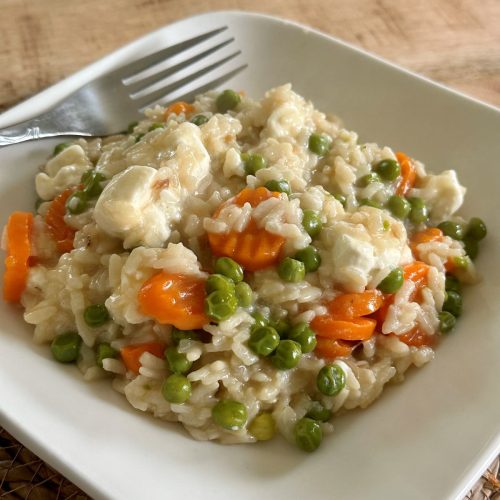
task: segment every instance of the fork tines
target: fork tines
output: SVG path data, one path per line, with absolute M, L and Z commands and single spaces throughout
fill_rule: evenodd
M 195 81 L 221 67 L 242 53 L 239 49 L 213 62 L 208 58 L 235 41 L 233 37 L 224 40 L 180 62 L 176 62 L 167 68 L 152 73 L 147 71 L 187 51 L 227 30 L 227 25 L 173 45 L 139 59 L 116 70 L 114 75 L 120 78 L 133 102 L 141 111 L 158 101 L 166 99 L 173 93 L 177 91 L 182 92 L 183 87 L 187 87 Z M 194 89 L 186 88 L 187 93 L 176 97 L 191 101 L 196 95 L 223 83 L 231 78 L 248 66 L 244 64 L 212 79 L 209 83 L 199 82 L 203 84 Z M 180 73 L 199 62 L 206 59 L 211 63 L 200 68 L 195 68 L 189 74 L 174 81 L 166 81 L 160 86 L 161 82 Z

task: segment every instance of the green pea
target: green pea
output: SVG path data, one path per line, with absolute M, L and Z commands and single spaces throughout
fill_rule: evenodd
M 154 122 L 156 123 L 151 124 L 148 130 L 150 132 L 154 130 L 164 128 L 164 124 L 162 123 Z
M 277 349 L 280 342 L 280 339 L 279 335 L 275 329 L 269 326 L 263 326 L 252 331 L 248 344 L 253 351 L 260 356 L 267 356 Z
M 391 182 L 397 179 L 401 172 L 399 163 L 396 160 L 386 159 L 381 161 L 375 166 L 375 170 L 382 179 Z
M 346 375 L 340 366 L 336 364 L 331 364 L 323 367 L 318 373 L 316 382 L 318 390 L 323 394 L 329 396 L 337 396 L 345 386 L 346 382 Z
M 241 102 L 241 98 L 239 94 L 232 90 L 226 89 L 218 96 L 215 103 L 218 112 L 222 113 L 226 113 L 227 111 L 232 110 L 237 107 L 240 102 Z
M 232 316 L 237 309 L 238 305 L 238 301 L 234 293 L 226 292 L 228 291 L 217 290 L 208 295 L 205 300 L 205 311 L 211 320 L 218 322 L 225 320 Z
M 135 138 L 135 143 L 141 142 L 140 141 L 144 136 L 145 134 L 143 133 L 138 134 Z
M 316 401 L 312 401 L 309 409 L 306 415 L 306 417 L 310 418 L 314 420 L 322 422 L 326 422 L 331 419 L 332 415 L 331 411 L 323 406 L 320 402 Z
M 75 362 L 79 354 L 82 339 L 77 332 L 66 332 L 55 337 L 52 341 L 50 346 L 52 355 L 58 362 L 65 363 Z
M 391 225 L 389 221 L 390 220 L 385 219 L 384 221 L 383 219 L 383 229 L 384 231 L 388 231 L 391 227 Z
M 219 290 L 230 293 L 235 293 L 235 285 L 233 281 L 229 278 L 221 274 L 213 274 L 208 277 L 205 286 L 207 294 L 209 294 L 215 291 Z
M 110 318 L 108 310 L 104 304 L 94 304 L 85 308 L 83 315 L 85 321 L 87 325 L 93 328 L 101 326 L 107 322 Z
M 244 274 L 243 268 L 236 262 L 232 259 L 228 257 L 221 257 L 216 260 L 215 264 L 214 269 L 216 273 L 221 274 L 229 278 L 234 282 L 237 283 L 243 280 Z
M 187 359 L 186 354 L 179 352 L 176 347 L 170 346 L 165 351 L 165 357 L 168 363 L 170 370 L 175 373 L 183 374 L 188 372 L 191 368 L 193 363 Z
M 384 293 L 395 293 L 400 289 L 404 282 L 404 275 L 402 267 L 397 267 L 390 272 L 378 285 L 377 288 Z
M 320 445 L 323 437 L 323 433 L 320 424 L 315 420 L 306 417 L 297 421 L 294 428 L 294 435 L 297 446 L 303 450 L 309 452 L 315 451 Z
M 345 195 L 341 194 L 333 194 L 334 198 L 341 203 L 343 207 L 345 207 L 347 202 L 347 198 Z
M 320 216 L 317 211 L 309 210 L 303 210 L 303 218 L 302 223 L 304 230 L 308 233 L 311 238 L 318 236 L 322 228 L 322 224 Z
M 127 128 L 127 133 L 132 134 L 135 128 L 138 124 L 138 121 L 134 121 L 129 124 Z
M 270 326 L 272 326 L 277 332 L 280 337 L 280 338 L 284 338 L 287 334 L 290 328 L 290 325 L 286 319 L 282 318 L 278 319 L 272 320 L 270 322 Z
M 109 343 L 104 342 L 97 345 L 96 362 L 98 366 L 102 368 L 103 364 L 103 360 L 107 358 L 118 358 L 119 353 L 116 349 L 112 348 Z
M 321 257 L 317 248 L 313 246 L 309 246 L 300 250 L 296 253 L 294 258 L 304 263 L 306 273 L 309 272 L 313 272 L 317 270 L 321 264 Z
M 249 154 L 242 156 L 244 163 L 244 168 L 246 175 L 254 175 L 257 171 L 267 167 L 267 162 L 261 155 L 257 154 Z
M 75 215 L 83 213 L 87 208 L 87 197 L 83 191 L 76 191 L 71 194 L 68 198 L 66 202 L 66 208 L 69 212 L 71 214 Z
M 329 150 L 331 146 L 331 140 L 328 136 L 316 133 L 312 133 L 309 138 L 308 143 L 308 147 L 311 152 L 319 156 L 324 156 Z
M 87 199 L 98 197 L 101 193 L 103 189 L 101 182 L 105 181 L 106 177 L 101 173 L 97 172 L 93 169 L 89 169 L 83 174 L 81 178 L 81 182 L 83 185 L 83 191 Z
M 252 317 L 256 320 L 255 321 L 253 328 L 258 328 L 262 327 L 267 326 L 269 322 L 267 318 L 260 312 L 259 311 L 255 311 L 252 313 Z
M 245 282 L 241 282 L 236 284 L 235 288 L 235 292 L 238 302 L 241 307 L 248 307 L 252 304 L 253 300 L 253 292 L 249 284 Z
M 208 122 L 210 120 L 209 119 L 206 115 L 200 114 L 195 116 L 189 121 L 194 124 L 198 126 L 200 126 Z
M 464 269 L 464 270 L 468 268 L 470 262 L 470 258 L 467 256 L 461 256 L 459 257 L 453 257 L 452 260 L 454 266 L 460 269 Z
M 473 239 L 467 236 L 463 239 L 464 247 L 465 251 L 470 259 L 474 260 L 477 256 L 479 252 L 479 244 L 478 240 Z
M 293 326 L 287 334 L 287 338 L 297 342 L 300 346 L 303 353 L 308 353 L 314 350 L 316 346 L 316 336 L 314 332 L 307 323 L 302 322 Z
M 379 202 L 375 200 L 366 198 L 364 198 L 359 201 L 360 206 L 368 206 L 379 209 L 383 209 L 383 205 Z
M 458 223 L 450 221 L 444 221 L 437 226 L 443 233 L 443 234 L 452 238 L 456 240 L 462 240 L 464 235 L 464 231 L 462 225 Z
M 235 431 L 241 429 L 245 424 L 248 417 L 245 405 L 237 401 L 229 399 L 222 399 L 212 409 L 212 419 L 217 425 L 225 429 Z
M 392 214 L 396 217 L 400 219 L 405 219 L 409 215 L 411 210 L 411 206 L 410 202 L 403 197 L 396 195 L 394 195 L 389 198 L 388 203 L 388 207 Z
M 278 274 L 280 277 L 282 279 L 289 282 L 299 282 L 303 280 L 306 272 L 304 263 L 295 259 L 289 258 L 291 257 L 287 257 L 280 262 L 278 269 Z
M 381 182 L 381 178 L 380 177 L 377 173 L 373 172 L 363 176 L 359 179 L 357 183 L 359 187 L 365 187 L 372 183 Z
M 59 154 L 64 150 L 72 145 L 71 143 L 61 143 L 57 145 L 56 145 L 53 152 L 53 156 L 57 156 Z
M 487 228 L 483 220 L 477 217 L 471 218 L 467 227 L 466 237 L 474 240 L 479 241 L 485 238 L 487 234 Z
M 456 319 L 454 315 L 447 311 L 443 311 L 438 314 L 439 320 L 439 328 L 441 333 L 447 333 L 449 332 L 455 327 L 456 323 Z
M 462 289 L 462 285 L 458 279 L 452 276 L 447 275 L 445 281 L 445 287 L 446 291 L 454 291 L 458 293 L 461 293 Z
M 409 219 L 412 223 L 417 224 L 423 223 L 427 221 L 429 216 L 428 209 L 423 199 L 415 197 L 413 198 L 409 198 L 408 201 L 410 202 L 411 208 L 409 215 Z
M 174 373 L 165 380 L 162 385 L 161 391 L 164 398 L 171 403 L 178 404 L 183 404 L 189 399 L 192 393 L 191 384 L 189 380 L 183 375 L 176 373 Z
M 450 291 L 446 292 L 445 300 L 443 306 L 443 310 L 452 314 L 453 316 L 458 317 L 462 314 L 462 307 L 463 303 L 461 294 L 455 291 Z
M 175 346 L 179 345 L 180 341 L 185 339 L 189 340 L 200 341 L 201 339 L 200 335 L 198 332 L 191 330 L 179 330 L 175 328 L 172 328 L 171 335 L 171 341 Z
M 273 417 L 271 413 L 265 412 L 256 416 L 248 426 L 248 431 L 259 441 L 265 441 L 269 440 L 273 438 L 276 432 L 276 424 Z
M 284 193 L 288 195 L 292 194 L 291 193 L 291 189 L 289 184 L 286 180 L 280 179 L 282 180 L 271 180 L 265 183 L 265 187 L 269 190 L 273 192 L 277 192 Z
M 286 370 L 294 368 L 299 362 L 302 354 L 301 347 L 299 343 L 293 340 L 285 339 L 287 340 L 280 340 L 278 346 L 271 359 L 273 364 L 277 369 L 282 370 Z

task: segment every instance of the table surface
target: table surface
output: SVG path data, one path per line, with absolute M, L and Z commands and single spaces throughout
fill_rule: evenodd
M 252 10 L 284 17 L 307 24 L 481 100 L 500 107 L 500 1 L 496 0 L 362 0 L 277 0 L 203 0 L 88 0 L 81 2 L 62 0 L 3 0 L 0 21 L 0 64 L 2 71 L 0 81 L 0 112 L 142 35 L 178 19 L 210 10 L 231 9 Z M 485 491 L 482 483 L 478 483 L 476 490 Z M 498 478 L 495 485 L 491 493 L 498 491 Z

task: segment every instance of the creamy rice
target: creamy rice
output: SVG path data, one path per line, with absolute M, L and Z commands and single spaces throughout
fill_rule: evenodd
M 191 112 L 168 113 L 160 106 L 150 109 L 130 133 L 103 139 L 79 139 L 48 161 L 34 180 L 41 202 L 33 223 L 32 254 L 38 260 L 30 269 L 22 299 L 25 321 L 33 325 L 35 342 L 48 343 L 64 332 L 77 332 L 82 340 L 77 363 L 87 381 L 108 376 L 133 407 L 168 421 L 180 421 L 195 439 L 248 444 L 258 439 L 250 424 L 258 414 L 270 414 L 280 434 L 293 442 L 296 423 L 307 415 L 313 401 L 318 401 L 333 414 L 372 404 L 388 382 L 401 382 L 409 366 L 420 367 L 432 360 L 445 296 L 445 275 L 451 261 L 461 263 L 456 273 L 464 283 L 475 281 L 474 265 L 466 255 L 463 242 L 445 236 L 411 246 L 413 236 L 427 227 L 397 218 L 386 206 L 401 180 L 362 182 L 383 159 L 398 163 L 393 149 L 359 141 L 357 134 L 341 127 L 338 121 L 327 117 L 286 85 L 268 91 L 260 101 L 244 96 L 232 111 L 217 113 L 217 91 L 198 97 Z M 222 238 L 245 233 L 252 227 L 283 240 L 279 258 L 293 257 L 301 250 L 313 244 L 322 259 L 318 269 L 294 283 L 280 277 L 279 263 L 244 274 L 253 291 L 252 302 L 221 321 L 206 321 L 200 339 L 181 339 L 176 349 L 193 365 L 186 376 L 191 386 L 191 397 L 181 404 L 165 400 L 161 385 L 172 374 L 163 356 L 145 350 L 139 358 L 139 369 L 135 373 L 119 353 L 128 346 L 150 343 L 172 346 L 172 325 L 143 313 L 138 297 L 145 282 L 163 271 L 204 280 L 213 272 L 214 257 L 206 233 Z M 375 290 L 394 269 L 410 265 L 417 260 L 427 265 L 425 285 L 407 279 L 387 301 L 386 313 L 368 339 L 346 342 L 351 352 L 329 360 L 319 350 L 303 353 L 296 367 L 283 371 L 249 347 L 257 312 L 274 321 L 285 319 L 291 325 L 329 315 L 329 303 L 343 294 Z M 419 197 L 427 204 L 431 226 L 452 218 L 462 204 L 465 192 L 453 170 L 431 175 L 420 162 L 412 160 L 417 177 L 406 197 Z M 75 231 L 72 251 L 60 253 L 44 222 L 53 199 L 80 183 L 83 174 L 93 169 L 102 176 L 100 196 L 88 199 L 82 214 L 65 213 L 64 223 Z M 212 409 L 223 398 L 243 403 L 247 417 L 237 430 L 224 429 L 214 421 Z M 291 194 L 277 193 L 256 205 L 234 203 L 234 197 L 247 187 L 254 190 L 273 180 L 287 181 Z M 318 390 L 316 381 L 319 370 L 332 363 L 345 375 L 345 386 L 333 397 Z M 111 318 L 99 326 L 88 325 L 84 311 L 92 304 L 104 304 Z M 304 212 L 314 210 L 323 224 L 320 234 L 312 237 L 303 227 Z M 324 155 L 315 154 L 308 145 L 312 133 L 322 135 L 330 146 Z M 261 154 L 267 166 L 252 173 L 244 168 L 247 154 Z M 97 363 L 96 352 L 100 344 L 108 343 L 116 354 Z M 320 424 L 322 432 L 332 432 L 332 418 Z M 200 126 L 189 121 L 201 113 L 208 119 Z M 409 333 L 418 331 L 424 342 L 412 341 Z

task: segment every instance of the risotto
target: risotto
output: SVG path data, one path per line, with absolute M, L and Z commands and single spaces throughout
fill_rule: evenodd
M 475 283 L 474 259 L 487 229 L 479 217 L 466 221 L 456 214 L 466 195 L 453 170 L 430 174 L 422 163 L 401 152 L 372 143 L 359 143 L 357 133 L 346 130 L 336 118 L 324 114 L 286 85 L 269 90 L 260 101 L 230 90 L 203 94 L 192 103 L 180 102 L 147 110 L 144 119 L 120 135 L 61 144 L 34 179 L 39 202 L 35 213 L 13 212 L 5 228 L 2 243 L 7 254 L 4 281 L 4 300 L 22 304 L 26 323 L 34 325 L 34 341 L 49 344 L 54 359 L 63 363 L 76 363 L 86 381 L 106 377 L 134 408 L 164 420 L 181 422 L 195 439 L 248 444 L 280 435 L 308 452 L 317 449 L 338 413 L 372 404 L 388 382 L 401 382 L 408 367 L 420 367 L 432 360 L 438 339 L 452 330 L 462 310 L 461 285 Z

